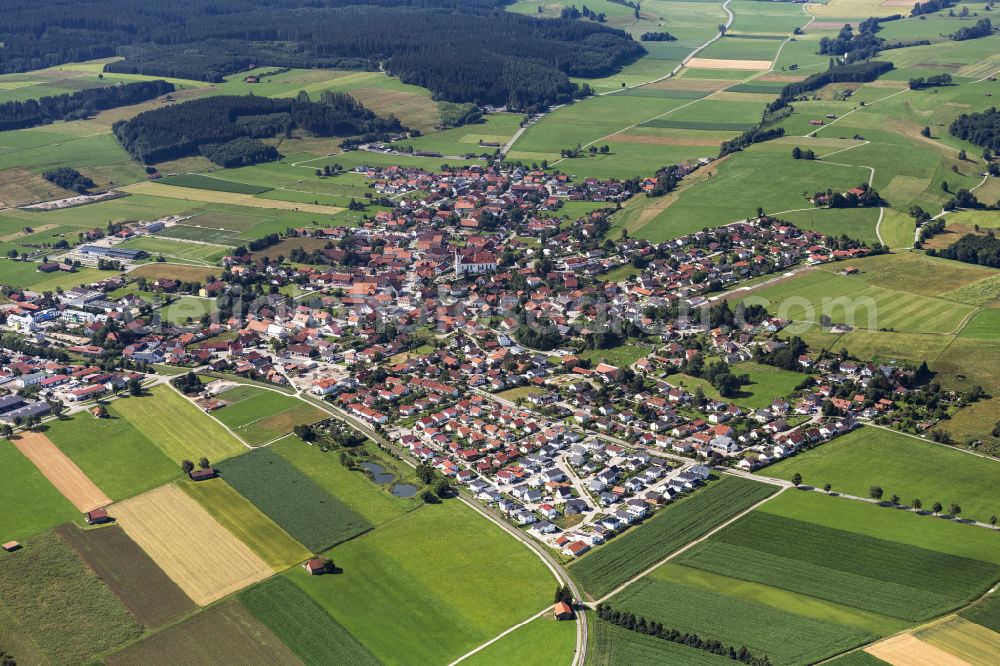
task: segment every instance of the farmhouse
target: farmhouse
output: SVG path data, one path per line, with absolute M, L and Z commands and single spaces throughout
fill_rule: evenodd
M 314 558 L 309 560 L 302 565 L 310 575 L 321 575 L 327 573 L 329 573 L 333 565 L 332 561 L 326 558 Z
M 573 611 L 570 605 L 561 601 L 556 603 L 553 608 L 553 613 L 556 620 L 572 620 L 574 617 Z
M 106 510 L 102 508 L 93 510 L 85 514 L 85 520 L 88 525 L 96 525 L 103 524 L 113 521 Z
M 211 479 L 216 477 L 217 471 L 210 467 L 203 469 L 196 469 L 189 473 L 189 478 L 193 481 L 201 481 Z
M 21 548 L 21 544 L 16 541 L 10 541 L 2 545 L 3 550 L 7 552 L 12 552 L 17 550 Z

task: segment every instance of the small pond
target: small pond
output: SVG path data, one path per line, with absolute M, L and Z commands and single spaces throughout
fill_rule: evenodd
M 370 472 L 375 483 L 379 485 L 384 485 L 390 483 L 395 480 L 395 475 L 386 472 L 383 466 L 372 462 L 367 461 L 360 463 L 361 467 L 362 467 Z
M 397 483 L 392 486 L 391 491 L 392 494 L 397 497 L 406 498 L 413 497 L 416 493 L 418 489 L 417 487 L 411 484 L 403 483 Z

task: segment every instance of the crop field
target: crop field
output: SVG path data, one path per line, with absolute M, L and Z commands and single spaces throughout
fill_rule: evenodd
M 966 608 L 959 612 L 960 616 L 970 621 L 992 630 L 996 632 L 1000 633 L 1000 597 L 994 593 Z
M 377 485 L 364 474 L 351 470 L 341 464 L 337 453 L 325 453 L 315 446 L 309 446 L 294 436 L 288 436 L 267 448 L 292 464 L 313 481 L 372 525 L 376 526 L 399 517 L 422 504 L 419 498 L 400 498 L 393 496 L 389 490 Z M 400 470 L 393 469 L 391 459 L 375 456 L 374 461 L 391 471 L 406 473 L 406 469 Z M 415 480 L 406 475 L 401 481 Z
M 17 511 L 13 510 L 0 512 L 0 542 L 5 543 L 10 540 L 21 540 L 60 524 L 79 518 L 80 513 L 45 477 L 33 463 L 21 453 L 12 441 L 0 441 L 0 466 L 10 478 L 17 478 L 17 484 L 0 484 L 0 505 L 7 507 L 30 506 L 31 511 Z
M 732 666 L 732 661 L 728 656 L 716 655 L 712 653 L 630 631 L 592 616 L 588 624 L 590 639 L 588 650 L 587 663 L 597 666 L 630 666 L 649 663 L 680 664 L 687 666 Z
M 25 431 L 12 440 L 14 444 L 42 473 L 56 489 L 82 513 L 110 504 L 111 500 L 75 463 L 52 443 L 44 434 L 33 431 Z
M 827 662 L 831 666 L 884 666 L 888 663 L 881 660 L 863 650 L 856 650 L 833 659 Z
M 218 276 L 221 272 L 218 267 L 208 267 L 174 264 L 164 262 L 154 262 L 140 265 L 128 274 L 133 277 L 143 277 L 150 281 L 165 277 L 169 277 L 188 282 L 206 282 L 210 276 Z M 154 241 L 164 241 L 158 238 Z
M 574 562 L 569 570 L 589 595 L 594 598 L 601 597 L 677 550 L 774 493 L 776 487 L 736 477 L 727 476 L 703 489 L 661 510 L 639 528 L 626 532 Z
M 266 515 L 283 528 L 295 539 L 314 552 L 320 552 L 371 529 L 371 524 L 324 490 L 287 461 L 267 449 L 259 449 L 219 465 L 223 478 Z
M 704 638 L 721 640 L 725 645 L 746 646 L 755 656 L 768 655 L 775 664 L 808 664 L 872 639 L 876 636 L 859 628 L 825 622 L 753 601 L 729 596 L 723 591 L 716 592 L 669 581 L 660 577 L 647 577 L 638 581 L 614 597 L 609 603 L 615 609 L 634 613 L 680 631 L 693 632 Z
M 271 567 L 222 526 L 199 504 L 174 485 L 169 485 L 112 506 L 109 511 L 125 531 L 195 603 L 204 606 L 271 575 Z
M 301 663 L 290 650 L 246 609 L 233 599 L 206 610 L 191 618 L 147 638 L 103 659 L 108 666 L 140 664 L 160 665 L 210 663 L 270 664 L 294 666 Z
M 326 418 L 326 413 L 292 396 L 264 389 L 241 389 L 239 400 L 217 411 L 213 415 L 230 428 L 251 445 L 261 445 L 275 440 L 291 432 L 295 425 L 310 424 Z M 229 402 L 228 391 L 220 394 L 219 398 Z
M 693 567 L 781 588 L 865 610 L 913 621 L 924 620 L 947 611 L 978 596 L 1000 576 L 1000 567 L 983 561 L 963 558 L 882 539 L 820 527 L 810 523 L 755 511 L 682 554 L 677 562 Z M 880 567 L 880 562 L 893 562 L 893 567 Z
M 186 481 L 180 483 L 179 487 L 195 500 L 225 528 L 246 544 L 276 571 L 280 571 L 309 558 L 311 553 L 222 479 L 215 479 L 198 483 Z
M 255 186 L 200 174 L 182 174 L 169 176 L 158 180 L 158 183 L 186 188 L 191 188 L 242 194 L 257 195 L 269 191 L 269 188 Z
M 152 388 L 149 396 L 116 401 L 116 411 L 153 442 L 171 459 L 178 463 L 185 459 L 196 461 L 204 456 L 215 462 L 245 451 L 245 447 L 216 422 L 167 385 Z
M 249 194 L 166 185 L 155 182 L 142 182 L 122 188 L 124 191 L 166 198 L 179 199 L 190 202 L 223 204 L 256 208 L 266 208 L 297 211 L 318 214 L 333 215 L 344 210 L 337 207 L 259 198 Z
M 86 411 L 70 419 L 51 421 L 44 434 L 92 480 L 114 500 L 121 500 L 157 487 L 177 477 L 181 469 L 127 420 L 117 415 L 117 404 L 124 404 L 117 401 L 108 408 L 112 417 L 107 419 L 95 419 Z
M 910 511 L 895 510 L 869 503 L 829 497 L 822 493 L 810 492 L 785 492 L 757 509 L 757 513 L 766 513 L 841 531 L 916 547 L 920 550 L 934 551 L 961 559 L 977 561 L 1000 565 L 1000 554 L 995 547 L 996 535 L 990 530 L 959 524 L 952 521 L 917 515 Z
M 82 664 L 90 657 L 139 637 L 143 630 L 114 594 L 77 556 L 75 552 L 51 531 L 26 540 L 23 550 L 0 557 L 0 634 L 12 640 L 14 644 L 5 644 L 5 648 L 14 651 L 22 648 L 27 663 L 29 654 L 36 654 L 39 663 Z
M 310 577 L 304 570 L 294 569 L 284 574 L 319 603 L 338 622 L 386 664 L 423 663 L 447 663 L 550 605 L 554 579 L 541 561 L 521 543 L 456 500 L 437 505 L 426 505 L 402 518 L 337 547 L 331 555 L 341 574 Z
M 988 666 L 1000 662 L 1000 634 L 978 624 L 966 620 L 960 617 L 954 617 L 915 632 L 914 636 L 919 640 L 941 649 L 974 666 Z
M 363 666 L 378 666 L 381 662 L 343 627 L 330 617 L 310 596 L 285 577 L 277 577 L 239 594 L 238 599 L 259 621 L 270 629 L 305 664 L 331 664 L 336 663 Z
M 904 506 L 917 497 L 929 508 L 936 500 L 946 507 L 954 502 L 962 506 L 962 517 L 986 522 L 991 515 L 1000 515 L 1000 461 L 966 454 L 958 450 L 899 433 L 875 427 L 865 427 L 769 467 L 766 474 L 789 480 L 794 473 L 801 474 L 803 482 L 817 487 L 830 482 L 834 490 L 865 498 L 870 487 L 876 485 L 883 487 L 887 496 L 894 494 L 901 496 Z
M 463 661 L 468 666 L 492 666 L 496 664 L 517 664 L 523 666 L 548 666 L 572 662 L 576 645 L 576 622 L 558 621 L 547 614 L 517 630 Z
M 100 529 L 84 530 L 72 525 L 62 525 L 56 532 L 61 540 L 73 548 L 86 565 L 101 579 L 122 602 L 130 613 L 147 628 L 158 628 L 194 611 L 196 607 L 192 601 L 122 529 L 116 526 L 110 526 Z
M 911 634 L 900 634 L 865 648 L 865 652 L 874 656 L 884 663 L 889 663 L 895 666 L 920 666 L 924 664 L 932 664 L 936 666 L 966 666 L 966 662 L 938 648 L 916 638 Z

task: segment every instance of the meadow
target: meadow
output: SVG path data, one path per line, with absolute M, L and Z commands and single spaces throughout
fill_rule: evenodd
M 201 243 L 185 242 L 162 237 L 146 237 L 135 239 L 131 239 L 120 245 L 121 248 L 146 250 L 152 257 L 161 256 L 167 259 L 203 263 L 214 263 L 231 251 L 229 246 L 221 246 Z
M 285 577 L 277 577 L 240 593 L 237 598 L 261 623 L 269 628 L 305 665 L 317 665 L 339 663 L 363 666 L 377 666 L 381 662 L 345 629 L 328 615 L 311 597 Z
M 7 511 L 0 513 L 0 536 L 4 543 L 9 540 L 22 540 L 55 526 L 79 518 L 80 514 L 75 508 L 10 441 L 0 441 L 0 466 L 10 477 L 18 480 L 17 484 L 0 484 L 0 504 L 7 507 L 30 506 L 31 511 Z
M 102 662 L 111 666 L 138 664 L 169 665 L 183 663 L 226 663 L 267 664 L 294 666 L 301 663 L 290 650 L 245 608 L 234 600 L 228 600 L 111 655 L 104 657 Z
M 798 384 L 802 382 L 805 376 L 801 374 L 754 362 L 744 362 L 731 366 L 734 375 L 748 375 L 751 383 L 741 386 L 735 396 L 723 398 L 709 381 L 687 375 L 677 375 L 667 380 L 672 384 L 680 384 L 690 389 L 701 387 L 706 396 L 723 401 L 728 401 L 752 409 L 756 409 L 768 406 L 777 398 L 790 395 Z
M 455 499 L 439 505 L 426 505 L 408 515 L 339 546 L 330 553 L 341 574 L 312 577 L 299 568 L 284 574 L 320 604 L 325 610 L 385 664 L 422 663 L 447 663 L 549 605 L 555 580 L 539 559 L 526 547 Z
M 320 552 L 371 529 L 371 525 L 347 506 L 329 494 L 287 461 L 267 449 L 258 449 L 239 457 L 231 459 L 218 466 L 224 479 L 266 515 L 298 541 L 314 552 Z
M 158 628 L 196 610 L 195 604 L 121 528 L 114 526 L 85 530 L 70 524 L 59 527 L 56 532 L 60 539 L 73 548 L 82 560 L 111 590 L 120 599 L 127 609 L 141 624 L 150 629 Z
M 418 498 L 403 499 L 393 496 L 389 490 L 377 485 L 366 475 L 349 469 L 340 463 L 338 453 L 321 451 L 318 447 L 308 445 L 295 436 L 289 436 L 269 446 L 269 450 L 283 458 L 338 500 L 350 508 L 368 522 L 375 526 L 397 518 L 422 504 Z M 377 455 L 374 460 L 385 468 L 397 472 L 397 479 L 410 468 L 394 469 L 391 459 Z M 402 476 L 402 481 L 414 481 L 414 476 Z M 399 467 L 405 467 L 400 462 Z
M 276 571 L 280 571 L 309 558 L 310 552 L 221 478 L 197 483 L 187 481 L 179 483 L 179 487 L 202 506 L 226 529 L 246 544 Z
M 139 637 L 143 629 L 112 592 L 77 556 L 75 552 L 51 531 L 26 540 L 22 550 L 0 557 L 0 623 L 0 634 L 13 640 L 12 651 L 24 646 L 23 660 L 27 661 L 31 654 L 37 654 L 42 663 L 83 663 L 90 657 Z
M 181 472 L 179 465 L 173 462 L 139 430 L 124 418 L 118 415 L 116 407 L 124 402 L 117 401 L 108 408 L 112 418 L 97 419 L 85 411 L 73 417 L 48 422 L 45 435 L 84 471 L 91 480 L 114 500 L 122 500 L 164 484 L 179 476 Z
M 115 406 L 117 412 L 153 442 L 161 451 L 178 464 L 185 459 L 197 462 L 201 457 L 208 457 L 212 463 L 246 451 L 245 447 L 216 422 L 202 412 L 185 398 L 168 386 L 158 386 L 151 389 L 148 396 L 130 398 L 116 401 Z
M 523 666 L 547 666 L 572 662 L 576 644 L 576 622 L 555 620 L 550 614 L 545 614 L 463 661 L 468 666 L 491 666 L 495 664 L 517 664 Z
M 968 454 L 952 448 L 881 428 L 864 427 L 820 446 L 768 467 L 765 474 L 789 480 L 794 473 L 800 474 L 804 482 L 817 487 L 829 482 L 837 492 L 866 497 L 870 486 L 879 485 L 884 489 L 886 496 L 899 495 L 904 506 L 917 497 L 929 508 L 936 500 L 946 507 L 957 502 L 962 508 L 962 517 L 985 522 L 993 515 L 1000 515 L 1000 461 Z
M 658 562 L 680 548 L 710 531 L 715 527 L 773 494 L 777 487 L 727 475 L 706 488 L 681 499 L 659 511 L 639 527 L 628 531 L 572 563 L 568 570 L 592 599 L 601 597 Z
M 614 597 L 609 603 L 616 610 L 629 611 L 680 631 L 693 632 L 704 638 L 720 640 L 724 645 L 745 646 L 756 656 L 768 655 L 774 663 L 794 665 L 811 663 L 864 642 L 874 639 L 875 635 L 855 627 L 833 624 L 748 600 L 729 596 L 723 591 L 713 591 L 674 582 L 658 576 L 642 579 Z

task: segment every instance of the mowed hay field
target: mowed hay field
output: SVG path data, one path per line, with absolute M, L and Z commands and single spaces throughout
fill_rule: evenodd
M 174 485 L 169 485 L 110 507 L 110 512 L 130 537 L 143 548 L 158 565 L 199 605 L 206 605 L 271 575 L 273 570 L 258 556 L 217 522 L 205 509 Z
M 52 485 L 32 462 L 22 454 L 11 441 L 0 440 L 0 467 L 7 478 L 16 479 L 17 483 L 0 483 L 0 507 L 31 507 L 30 511 L 9 509 L 0 512 L 0 544 L 14 539 L 20 541 L 54 526 L 80 518 L 80 512 Z
M 599 598 L 661 560 L 678 549 L 778 491 L 778 487 L 733 476 L 725 477 L 661 510 L 639 527 L 618 536 L 572 563 L 569 571 L 591 598 Z
M 320 552 L 371 529 L 371 524 L 315 483 L 290 463 L 268 449 L 258 449 L 218 465 L 222 477 L 261 511 L 303 545 L 314 552 Z
M 151 629 L 162 626 L 197 609 L 195 604 L 120 527 L 112 525 L 98 529 L 85 530 L 73 525 L 62 525 L 55 531 L 121 600 L 125 606 L 140 623 Z
M 804 483 L 817 487 L 830 482 L 834 490 L 865 498 L 871 486 L 880 485 L 888 496 L 898 494 L 904 505 L 919 497 L 926 508 L 937 501 L 946 507 L 957 502 L 962 508 L 962 517 L 987 522 L 992 515 L 1000 515 L 1000 461 L 973 455 L 911 436 L 875 427 L 864 427 L 820 446 L 768 467 L 764 474 L 788 480 L 796 473 L 801 475 Z
M 12 553 L 0 553 L 0 635 L 4 649 L 16 656 L 19 664 L 81 664 L 92 656 L 139 637 L 143 629 L 111 591 L 77 556 L 75 552 L 51 531 L 25 540 L 23 549 Z
M 138 664 L 173 666 L 177 664 L 240 664 L 297 665 L 302 664 L 283 643 L 236 601 L 230 600 L 213 607 L 181 623 L 168 628 L 103 659 L 103 663 L 109 666 L 130 666 Z
M 311 597 L 385 664 L 446 664 L 551 604 L 554 579 L 543 563 L 526 546 L 455 499 L 439 505 L 426 505 L 369 533 L 338 546 L 330 553 L 341 574 L 312 577 L 297 567 L 284 574 Z
M 231 404 L 214 412 L 213 416 L 236 432 L 251 445 L 261 445 L 275 440 L 291 432 L 295 425 L 314 423 L 328 417 L 326 413 L 292 396 L 269 390 L 246 386 L 240 386 L 221 393 L 218 398 Z
M 965 661 L 937 647 L 916 638 L 910 634 L 902 634 L 877 643 L 864 649 L 866 653 L 894 666 L 969 666 Z
M 227 529 L 245 543 L 274 569 L 279 571 L 309 558 L 310 552 L 259 510 L 221 478 L 200 482 L 183 481 L 179 484 L 180 488 L 200 504 Z
M 277 636 L 306 664 L 349 664 L 353 666 L 377 666 L 381 662 L 343 627 L 330 617 L 311 597 L 285 577 L 277 577 L 239 594 L 239 600 L 254 616 Z
M 185 459 L 196 461 L 205 455 L 212 463 L 246 451 L 245 447 L 217 423 L 169 386 L 157 386 L 150 390 L 150 395 L 119 400 L 115 404 L 116 411 L 160 448 L 169 458 L 178 463 Z
M 153 182 L 141 182 L 121 188 L 123 191 L 154 196 L 195 202 L 225 204 L 255 208 L 265 208 L 306 212 L 319 214 L 334 215 L 344 210 L 343 208 L 309 203 L 290 202 L 281 200 L 259 198 L 253 195 L 160 184 Z
M 82 513 L 111 504 L 111 499 L 86 476 L 82 470 L 43 434 L 35 431 L 24 431 L 12 440 L 14 444 L 71 503 Z
M 552 615 L 547 613 L 499 640 L 463 661 L 468 666 L 492 666 L 496 664 L 516 664 L 520 666 L 550 666 L 556 664 L 572 663 L 576 646 L 576 622 L 557 621 Z
M 1000 662 L 1000 634 L 980 625 L 957 616 L 955 616 L 914 633 L 915 637 L 924 642 L 939 648 L 948 653 L 956 656 L 973 666 L 992 666 Z

